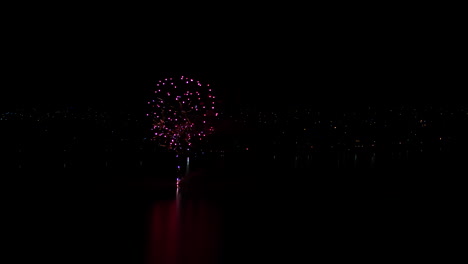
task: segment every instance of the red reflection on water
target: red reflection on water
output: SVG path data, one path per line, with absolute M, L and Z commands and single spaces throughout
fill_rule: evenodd
M 171 200 L 167 201 L 157 201 L 152 210 L 149 245 L 147 263 L 150 264 L 180 264 L 189 263 L 194 264 L 198 263 L 209 264 L 213 264 L 218 263 L 219 252 L 220 248 L 220 216 L 219 212 L 215 206 L 207 201 L 190 201 Z

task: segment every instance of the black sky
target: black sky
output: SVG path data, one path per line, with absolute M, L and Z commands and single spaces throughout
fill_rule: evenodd
M 177 24 L 165 19 L 152 21 L 149 16 L 145 22 L 125 24 L 125 20 L 112 24 L 99 21 L 61 25 L 57 21 L 35 28 L 31 25 L 25 30 L 13 31 L 19 38 L 10 38 L 9 48 L 4 49 L 6 71 L 9 81 L 5 81 L 2 102 L 2 106 L 79 104 L 126 109 L 137 106 L 155 81 L 166 76 L 183 74 L 193 76 L 201 81 L 214 83 L 224 98 L 235 104 L 245 102 L 282 108 L 282 104 L 309 103 L 320 106 L 413 102 L 449 102 L 462 101 L 462 71 L 459 67 L 460 58 L 461 36 L 452 22 L 440 23 L 441 19 L 416 16 L 387 16 L 379 19 L 379 14 L 362 17 L 348 15 L 339 19 L 309 14 L 283 16 L 277 13 L 258 15 L 252 12 L 241 21 L 237 15 L 222 19 L 223 15 L 201 19 L 197 15 Z
M 202 81 L 214 84 L 219 94 L 232 103 L 251 103 L 279 107 L 284 104 L 307 103 L 318 105 L 349 105 L 365 103 L 390 103 L 423 101 L 434 102 L 448 102 L 459 99 L 462 94 L 458 81 L 460 72 L 453 66 L 447 65 L 444 59 L 431 57 L 423 50 L 412 52 L 373 47 L 346 47 L 349 51 L 319 45 L 297 49 L 293 47 L 284 47 L 280 50 L 265 45 L 264 50 L 253 50 L 249 48 L 222 53 L 216 51 L 182 54 L 152 53 L 120 54 L 112 52 L 108 54 L 94 53 L 84 55 L 74 54 L 58 59 L 51 66 L 33 62 L 30 69 L 17 77 L 14 83 L 13 101 L 43 105 L 54 104 L 87 104 L 100 106 L 129 107 L 147 99 L 142 98 L 158 79 L 180 75 L 186 75 Z

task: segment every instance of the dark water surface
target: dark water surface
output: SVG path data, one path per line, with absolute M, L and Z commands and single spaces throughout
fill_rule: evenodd
M 358 261 L 371 262 L 431 259 L 435 258 L 448 259 L 458 248 L 452 241 L 460 234 L 458 222 L 461 212 L 456 200 L 443 198 L 447 193 L 428 184 L 409 182 L 404 185 L 396 181 L 372 180 L 371 175 L 362 175 L 363 178 L 334 174 L 325 179 L 301 177 L 276 178 L 258 177 L 250 181 L 244 176 L 238 180 L 226 179 L 222 181 L 194 180 L 178 189 L 172 180 L 156 180 L 149 177 L 107 177 L 88 179 L 76 177 L 41 180 L 28 177 L 5 181 L 3 185 L 2 236 L 5 243 L 4 252 L 14 260 L 7 263 L 27 263 L 42 261 L 49 263 L 151 263 L 166 264 L 201 263 L 205 264 L 286 262 L 291 263 L 318 261 Z

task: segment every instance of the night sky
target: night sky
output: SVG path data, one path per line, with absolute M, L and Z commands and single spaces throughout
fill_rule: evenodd
M 158 54 L 115 55 L 109 54 L 100 58 L 89 54 L 84 58 L 77 55 L 60 58 L 51 65 L 42 65 L 36 61 L 28 65 L 29 69 L 15 78 L 12 91 L 13 101 L 7 99 L 6 103 L 58 104 L 65 103 L 100 105 L 123 105 L 136 103 L 147 90 L 151 90 L 157 79 L 173 76 L 183 75 L 214 84 L 219 94 L 234 102 L 252 102 L 279 107 L 284 104 L 293 104 L 297 102 L 309 102 L 313 104 L 337 104 L 411 102 L 426 100 L 439 102 L 460 99 L 461 93 L 456 70 L 449 66 L 442 60 L 436 60 L 421 62 L 415 60 L 431 60 L 420 56 L 413 59 L 409 53 L 397 54 L 395 58 L 390 54 L 355 54 L 332 51 L 330 55 L 324 55 L 319 50 L 317 55 L 311 54 L 303 54 L 304 49 L 294 55 L 292 47 L 286 47 L 284 51 L 266 50 L 259 54 L 248 50 L 239 54 L 187 54 L 177 55 Z
M 183 74 L 215 85 L 219 94 L 229 103 L 236 104 L 246 102 L 280 109 L 286 104 L 306 103 L 326 107 L 405 102 L 437 102 L 450 103 L 461 98 L 461 71 L 457 66 L 460 59 L 459 47 L 462 43 L 454 21 L 439 22 L 443 18 L 415 16 L 410 12 L 399 16 L 377 13 L 364 16 L 353 15 L 319 16 L 311 14 L 286 15 L 265 12 L 260 16 L 252 10 L 233 16 L 218 12 L 215 17 L 203 14 L 186 17 L 176 23 L 164 16 L 153 19 L 145 14 L 137 14 L 118 20 L 114 17 L 101 17 L 96 13 L 86 22 L 66 18 L 66 14 L 60 15 L 61 20 L 25 23 L 24 30 L 13 30 L 5 52 L 6 75 L 12 79 L 3 91 L 2 104 L 5 108 L 16 106 L 88 105 L 110 109 L 133 109 L 145 100 L 145 95 L 155 81 L 163 77 Z M 144 21 L 135 18 L 142 16 Z

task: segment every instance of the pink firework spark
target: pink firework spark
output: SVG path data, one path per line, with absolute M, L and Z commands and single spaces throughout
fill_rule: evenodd
M 167 78 L 158 81 L 151 99 L 148 103 L 150 106 L 150 114 L 146 114 L 152 118 L 152 139 L 156 141 L 162 146 L 178 152 L 184 152 L 189 151 L 195 142 L 203 140 L 208 135 L 214 132 L 213 122 L 218 116 L 215 107 L 215 99 L 211 85 L 183 76 L 175 78 Z

